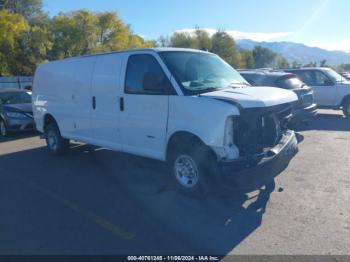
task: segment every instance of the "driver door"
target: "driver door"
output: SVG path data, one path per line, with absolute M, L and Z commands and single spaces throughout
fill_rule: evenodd
M 124 94 L 121 95 L 120 108 L 121 112 L 120 117 L 120 126 L 123 151 L 139 155 L 160 159 L 162 159 L 163 155 L 166 138 L 168 111 L 169 95 L 169 91 L 172 87 L 156 57 L 150 54 L 133 54 L 127 57 L 124 90 Z

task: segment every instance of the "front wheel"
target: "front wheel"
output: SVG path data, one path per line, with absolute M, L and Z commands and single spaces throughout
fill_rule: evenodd
M 60 155 L 66 152 L 69 146 L 69 140 L 62 137 L 58 128 L 57 125 L 52 123 L 48 125 L 45 129 L 45 134 L 47 146 L 48 148 L 53 154 Z
M 7 130 L 6 124 L 5 124 L 4 120 L 0 119 L 0 137 L 6 137 L 8 133 Z
M 342 107 L 343 108 L 343 112 L 345 116 L 345 117 L 350 118 L 350 99 L 347 99 L 344 103 Z
M 192 146 L 188 148 L 179 149 L 171 154 L 170 162 L 172 169 L 172 179 L 175 186 L 177 190 L 187 195 L 201 197 L 205 196 L 213 190 L 216 183 L 214 182 L 215 178 L 219 176 L 219 173 L 214 174 L 215 170 L 215 161 L 213 157 L 205 146 L 198 145 L 196 146 Z

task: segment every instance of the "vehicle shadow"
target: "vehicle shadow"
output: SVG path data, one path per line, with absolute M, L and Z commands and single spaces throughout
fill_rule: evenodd
M 168 168 L 161 162 L 86 145 L 73 144 L 69 153 L 61 157 L 51 156 L 44 147 L 0 156 L 0 185 L 2 213 L 7 215 L 0 217 L 0 222 L 5 228 L 0 236 L 0 243 L 4 243 L 0 249 L 0 253 L 9 253 L 9 249 L 18 254 L 161 254 L 207 254 L 226 255 L 260 226 L 270 195 L 276 187 L 273 180 L 267 184 L 250 192 L 238 188 L 202 199 L 191 198 L 174 191 L 170 184 Z M 115 229 L 117 227 L 129 232 L 130 239 Z
M 302 125 L 298 125 L 295 129 L 297 131 L 322 130 L 325 131 L 350 131 L 350 119 L 348 119 L 341 115 L 331 114 L 318 113 L 311 121 L 307 123 Z
M 35 131 L 25 131 L 27 132 L 15 133 L 11 133 L 9 134 L 5 137 L 0 137 L 0 143 L 5 142 L 7 142 L 21 139 L 26 138 L 37 136 L 39 135 L 39 133 Z

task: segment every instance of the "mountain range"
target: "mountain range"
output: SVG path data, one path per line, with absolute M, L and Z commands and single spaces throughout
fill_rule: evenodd
M 245 39 L 236 40 L 237 47 L 241 49 L 252 49 L 256 46 L 260 46 L 271 50 L 284 56 L 290 63 L 296 61 L 302 64 L 306 64 L 310 62 L 315 62 L 319 63 L 321 60 L 325 59 L 327 64 L 334 66 L 338 65 L 342 63 L 350 63 L 350 53 L 339 51 L 331 51 L 323 49 L 316 47 L 310 47 L 300 43 L 288 42 L 259 42 L 251 40 Z

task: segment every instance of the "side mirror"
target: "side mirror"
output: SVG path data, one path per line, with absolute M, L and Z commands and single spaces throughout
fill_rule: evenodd
M 158 92 L 165 92 L 166 88 L 165 82 L 163 76 L 156 74 L 152 72 L 148 72 L 144 75 L 143 82 L 143 90 L 147 91 Z
M 327 86 L 334 86 L 334 82 L 329 79 L 327 79 L 324 81 L 324 85 Z

